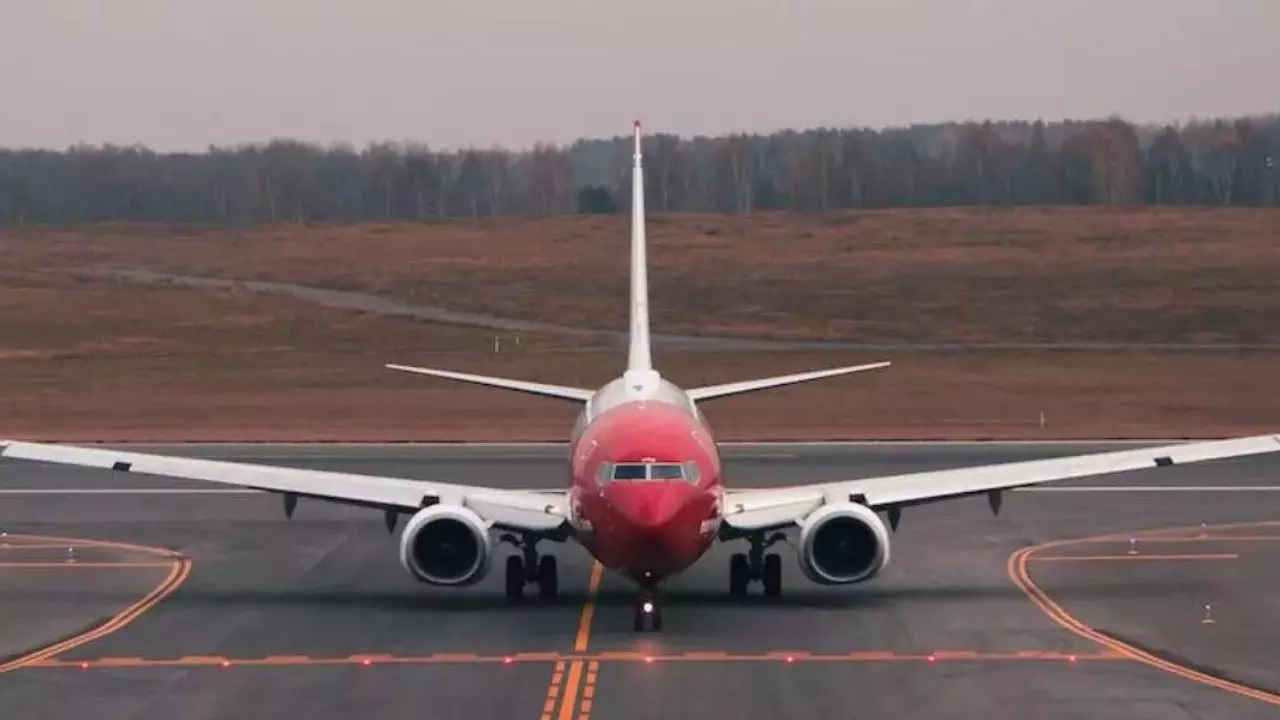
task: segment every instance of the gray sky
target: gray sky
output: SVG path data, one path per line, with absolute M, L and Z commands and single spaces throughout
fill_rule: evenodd
M 881 125 L 977 118 L 1100 117 L 1114 112 L 1142 121 L 1280 111 L 1280 0 L 794 0 L 786 4 L 761 0 L 103 0 L 0 0 L 0 145 L 62 147 L 75 142 L 143 143 L 162 151 L 282 137 L 319 141 L 417 140 L 438 146 L 527 144 L 626 133 L 633 118 L 640 117 L 649 130 L 688 134 L 828 125 Z

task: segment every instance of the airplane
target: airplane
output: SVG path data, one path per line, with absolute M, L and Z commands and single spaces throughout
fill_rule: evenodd
M 291 518 L 301 496 L 383 510 L 388 533 L 394 533 L 401 514 L 409 516 L 399 537 L 399 563 L 416 580 L 438 586 L 464 586 L 479 582 L 493 567 L 497 547 L 509 543 L 517 551 L 505 557 L 505 593 L 516 602 L 531 584 L 545 600 L 558 596 L 557 556 L 538 552 L 540 542 L 577 542 L 606 568 L 630 579 L 637 587 L 634 630 L 662 630 L 659 585 L 697 562 L 715 542 L 746 542 L 746 550 L 730 556 L 729 593 L 742 597 L 757 581 L 768 598 L 781 595 L 782 557 L 768 550 L 779 541 L 794 545 L 801 573 L 815 584 L 844 585 L 869 581 L 890 563 L 891 532 L 896 532 L 905 508 L 938 501 L 986 494 L 993 514 L 999 514 L 1003 490 L 1052 481 L 1280 451 L 1280 435 L 1266 435 L 826 483 L 757 489 L 727 488 L 718 444 L 700 407 L 710 400 L 884 368 L 889 362 L 863 364 L 682 390 L 655 369 L 651 352 L 640 122 L 635 122 L 630 248 L 630 296 L 627 364 L 621 375 L 596 390 L 395 364 L 386 368 L 575 403 L 582 407 L 569 433 L 568 488 L 524 490 L 198 459 L 57 444 L 0 440 L 0 457 L 227 484 L 281 494 L 286 518 Z

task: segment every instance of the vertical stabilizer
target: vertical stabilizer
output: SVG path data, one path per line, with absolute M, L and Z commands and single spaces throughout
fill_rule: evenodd
M 636 121 L 634 127 L 634 141 L 631 228 L 630 287 L 630 315 L 628 371 L 651 371 L 652 367 L 648 298 L 646 237 L 645 233 L 644 190 L 641 143 L 641 123 Z

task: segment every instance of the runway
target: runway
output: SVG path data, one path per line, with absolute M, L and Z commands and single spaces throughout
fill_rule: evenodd
M 737 546 L 720 546 L 669 587 L 662 633 L 632 633 L 629 586 L 606 572 L 592 591 L 593 562 L 576 546 L 543 545 L 560 557 L 562 599 L 509 606 L 497 571 L 471 589 L 440 589 L 418 584 L 398 565 L 395 543 L 376 512 L 303 500 L 287 522 L 278 497 L 202 484 L 8 461 L 0 463 L 0 563 L 0 715 L 29 718 L 274 718 L 286 713 L 312 718 L 429 716 L 591 720 L 690 717 L 980 717 L 1093 718 L 1280 718 L 1279 626 L 1271 615 L 1280 580 L 1280 489 L 1280 457 L 1265 456 L 1072 481 L 1008 495 L 998 518 L 980 497 L 909 509 L 894 536 L 892 564 L 871 583 L 836 589 L 806 582 L 786 547 L 782 599 L 728 597 L 728 556 Z M 136 450 L 513 487 L 555 488 L 564 484 L 564 448 L 553 446 L 153 446 Z M 726 449 L 728 482 L 736 486 L 781 485 L 1102 451 L 1114 445 L 1070 444 L 733 445 Z M 110 623 L 150 594 L 163 596 L 106 633 L 78 642 L 78 633 Z M 69 637 L 72 646 L 5 671 L 29 652 Z M 1080 543 L 1033 547 L 1067 538 L 1094 538 Z

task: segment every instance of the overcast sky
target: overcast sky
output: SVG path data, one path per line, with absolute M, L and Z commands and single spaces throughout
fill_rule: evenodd
M 439 146 L 527 144 L 625 133 L 636 116 L 651 130 L 690 134 L 822 125 L 886 125 L 974 118 L 1099 117 L 1114 113 L 1142 121 L 1280 111 L 1280 0 L 631 0 L 5 0 L 0 1 L 0 145 L 62 147 L 75 142 L 143 143 L 161 151 L 287 137 L 318 141 L 417 140 Z

